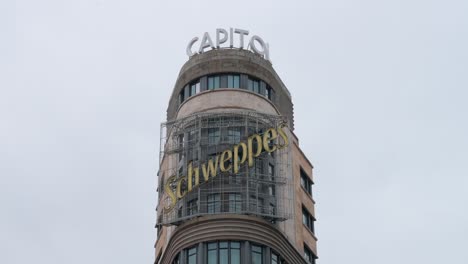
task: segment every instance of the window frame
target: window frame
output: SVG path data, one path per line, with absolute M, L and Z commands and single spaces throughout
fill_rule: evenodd
M 316 221 L 312 214 L 310 213 L 304 205 L 302 205 L 302 221 L 303 225 L 307 227 L 307 229 L 313 233 L 314 233 L 314 222 Z
M 301 186 L 307 194 L 311 197 L 313 197 L 312 193 L 312 188 L 313 182 L 309 175 L 308 175 L 302 167 L 300 167 L 300 182 Z
M 186 262 L 188 264 L 197 264 L 198 262 L 198 246 L 196 245 L 192 247 L 187 249 Z M 193 257 L 191 256 L 195 256 L 195 263 L 191 263 L 190 261 L 190 257 Z M 194 253 L 190 253 L 191 250 L 195 249 Z
M 221 84 L 221 75 L 211 75 L 207 76 L 207 90 L 215 90 L 221 88 L 220 86 Z
M 232 88 L 236 89 L 240 88 L 240 74 L 236 74 L 232 73 L 234 74 L 227 74 L 227 88 Z
M 252 243 L 250 249 L 251 259 L 251 263 L 253 264 L 258 264 L 256 263 L 254 261 L 254 253 L 260 254 L 260 263 L 257 263 L 259 264 L 263 264 L 264 262 L 263 258 L 264 254 L 263 250 L 263 246 L 261 245 L 256 244 Z M 256 251 L 255 252 L 254 247 L 256 247 L 260 249 L 260 251 Z
M 219 193 L 212 193 L 207 195 L 207 213 L 212 214 L 220 213 L 221 211 L 221 194 Z M 211 197 L 214 197 L 214 200 L 210 200 Z M 212 211 L 211 209 L 212 207 Z
M 242 246 L 240 241 L 231 240 L 220 240 L 216 241 L 206 242 L 206 249 L 207 263 L 210 264 L 216 264 L 221 263 L 221 250 L 226 250 L 227 252 L 227 264 L 240 264 L 242 260 Z M 233 257 L 234 252 L 238 252 L 238 262 L 234 263 L 233 262 Z M 212 261 L 211 263 L 212 259 L 210 259 L 210 252 L 213 252 L 213 250 L 215 254 L 215 258 L 214 263 Z M 225 247 L 221 247 L 223 243 L 227 243 Z M 237 244 L 237 247 L 234 247 L 233 243 Z M 216 247 L 211 247 L 214 245 Z
M 303 256 L 306 261 L 311 264 L 315 264 L 315 259 L 316 259 L 315 255 L 309 247 L 304 243 L 304 256 Z

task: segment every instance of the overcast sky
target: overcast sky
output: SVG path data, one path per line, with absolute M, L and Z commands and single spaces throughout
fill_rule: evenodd
M 246 29 L 268 41 L 274 67 L 293 95 L 296 133 L 304 152 L 314 164 L 318 251 L 321 264 L 468 263 L 468 1 L 369 0 L 293 1 L 186 1 L 125 0 L 13 1 L 3 0 L 0 6 L 0 264 L 154 263 L 156 188 L 160 123 L 165 120 L 168 100 L 180 68 L 187 59 L 185 48 L 189 40 L 207 31 L 213 35 L 217 27 Z

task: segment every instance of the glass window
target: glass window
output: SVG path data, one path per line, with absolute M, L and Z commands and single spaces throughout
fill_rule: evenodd
M 252 244 L 251 250 L 252 260 L 252 264 L 263 264 L 263 253 L 262 248 L 261 246 L 253 245 Z
M 279 255 L 273 252 L 271 252 L 271 264 L 278 264 L 279 262 Z
M 259 93 L 260 87 L 260 81 L 256 79 L 249 78 L 248 81 L 248 90 L 258 93 Z
M 198 213 L 198 199 L 196 198 L 189 201 L 188 200 L 187 207 L 187 215 L 193 215 L 197 213 Z
M 189 249 L 188 250 L 187 259 L 187 263 L 190 264 L 196 264 L 197 262 L 197 247 L 196 246 Z
M 215 243 L 208 243 L 207 247 L 208 249 L 208 264 L 217 264 L 217 242 L 213 242 Z
M 198 137 L 198 130 L 191 130 L 188 134 L 188 143 L 189 145 L 193 145 L 197 143 Z
M 270 181 L 271 179 L 272 183 L 268 185 L 268 187 L 269 195 L 270 195 L 274 196 L 275 194 L 274 176 L 274 165 L 270 164 L 268 164 L 268 176 Z
M 265 90 L 265 96 L 270 100 L 272 100 L 272 89 L 271 87 L 267 85 L 266 89 Z
M 229 261 L 228 254 L 229 248 L 228 246 L 229 242 L 220 242 L 219 245 L 219 263 L 222 264 L 229 264 L 228 261 Z
M 228 88 L 240 88 L 240 76 L 238 75 L 229 75 L 227 76 L 228 80 Z
M 211 76 L 209 77 L 208 78 L 208 89 L 211 90 L 217 89 L 220 88 L 220 76 Z
M 189 96 L 192 96 L 200 92 L 200 82 L 198 81 L 196 82 L 195 82 L 191 84 L 190 85 L 190 89 Z
M 230 242 L 230 252 L 231 250 L 230 259 L 230 264 L 240 264 L 240 242 Z
M 300 172 L 301 182 L 301 186 L 305 189 L 308 194 L 312 196 L 312 184 L 313 184 L 309 177 L 304 171 L 301 167 Z
M 179 103 L 182 103 L 184 100 L 184 91 L 182 90 L 179 95 Z
M 269 214 L 272 215 L 276 215 L 275 205 L 272 203 L 270 203 L 269 206 Z
M 315 221 L 311 214 L 309 213 L 307 209 L 303 206 L 302 209 L 302 213 L 303 223 L 307 228 L 313 232 L 314 232 L 314 221 Z
M 219 242 L 212 242 L 207 244 L 207 250 L 208 252 L 207 256 L 208 260 L 208 264 L 240 264 L 240 242 L 228 241 L 221 241 Z
M 209 128 L 208 131 L 208 143 L 211 144 L 218 144 L 220 140 L 220 132 L 219 128 Z
M 240 212 L 241 210 L 241 194 L 237 193 L 230 193 L 229 196 L 229 211 L 232 212 Z
M 240 142 L 241 140 L 241 128 L 239 127 L 229 127 L 228 130 L 228 140 L 230 143 L 234 143 L 236 144 Z
M 274 175 L 274 165 L 270 164 L 268 166 L 268 174 L 271 180 L 272 179 L 273 181 Z
M 173 264 L 179 264 L 180 262 L 179 256 L 181 255 L 177 254 L 172 263 Z
M 208 213 L 216 213 L 220 212 L 221 203 L 220 198 L 220 194 L 209 194 L 207 198 L 208 202 L 207 200 Z
M 304 244 L 304 257 L 308 263 L 313 264 L 315 264 L 315 257 L 311 250 Z

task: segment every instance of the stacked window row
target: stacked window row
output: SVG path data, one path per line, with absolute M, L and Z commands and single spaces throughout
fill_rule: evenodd
M 212 264 L 239 264 L 243 263 L 258 264 L 264 264 L 268 263 L 275 264 L 285 264 L 287 263 L 283 257 L 282 257 L 271 248 L 258 244 L 252 243 L 245 241 L 212 241 L 210 242 L 205 242 L 183 250 L 176 256 L 172 262 L 174 264 L 199 264 L 203 263 Z
M 232 73 L 228 74 L 220 74 L 205 76 L 199 78 L 191 82 L 185 86 L 179 94 L 179 105 L 190 97 L 196 95 L 202 91 L 209 90 L 213 90 L 221 88 L 232 88 L 245 89 L 256 93 L 266 97 L 270 100 L 273 100 L 274 96 L 274 90 L 265 82 L 255 77 L 243 74 Z
M 276 201 L 273 194 L 266 195 L 259 193 L 257 197 L 255 194 L 249 195 L 248 201 L 246 198 L 247 194 L 235 193 L 215 193 L 213 194 L 208 194 L 201 205 L 198 198 L 194 198 L 187 201 L 184 213 L 184 208 L 181 203 L 177 213 L 179 218 L 198 215 L 199 214 L 238 213 L 255 213 L 260 215 L 277 216 L 276 205 Z M 271 186 L 268 186 L 270 190 L 274 190 L 275 185 L 271 184 Z

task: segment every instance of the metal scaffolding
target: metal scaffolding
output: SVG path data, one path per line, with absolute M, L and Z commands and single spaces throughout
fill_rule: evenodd
M 265 151 L 253 159 L 253 164 L 249 167 L 246 161 L 240 165 L 237 173 L 230 171 L 222 172 L 217 168 L 216 177 L 211 177 L 206 181 L 202 180 L 202 167 L 210 160 L 215 161 L 223 151 L 232 148 L 242 142 L 246 142 L 248 137 L 254 134 L 263 136 L 266 131 L 271 128 L 277 129 L 288 122 L 285 117 L 248 111 L 227 111 L 195 114 L 187 117 L 161 124 L 161 139 L 159 181 L 159 186 L 158 224 L 177 224 L 186 219 L 209 214 L 246 214 L 255 215 L 273 221 L 283 221 L 291 216 L 292 200 L 292 172 L 290 156 L 290 145 L 270 153 Z M 188 192 L 187 188 L 188 164 L 200 170 L 200 184 Z M 186 194 L 175 202 L 165 191 L 166 185 L 173 193 L 177 193 L 177 184 L 180 180 L 179 186 Z M 164 209 L 172 207 L 169 211 Z M 280 139 L 275 139 L 274 143 Z

